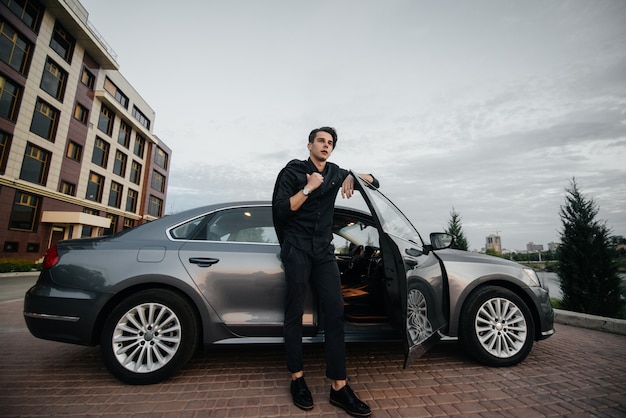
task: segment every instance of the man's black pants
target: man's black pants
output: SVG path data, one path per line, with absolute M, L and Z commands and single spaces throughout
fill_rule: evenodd
M 324 317 L 325 334 L 326 377 L 335 380 L 346 380 L 343 297 L 341 291 L 340 275 L 332 246 L 325 252 L 321 254 L 313 254 L 300 250 L 286 242 L 281 247 L 281 258 L 283 262 L 287 286 L 284 328 L 284 336 L 288 370 L 293 373 L 303 370 L 302 347 L 302 319 L 307 290 L 308 281 L 318 294 L 320 310 Z

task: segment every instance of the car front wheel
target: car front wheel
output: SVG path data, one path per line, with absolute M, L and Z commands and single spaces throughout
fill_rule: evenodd
M 413 287 L 408 291 L 407 304 L 407 329 L 410 345 L 416 345 L 424 341 L 433 334 L 433 328 L 428 316 L 428 301 L 424 293 L 417 287 Z
M 532 349 L 534 338 L 534 322 L 529 309 L 522 299 L 510 290 L 495 286 L 486 286 L 470 295 L 461 314 L 460 325 L 460 340 L 470 354 L 477 360 L 489 366 L 501 367 L 512 366 L 524 360 Z
M 101 351 L 105 365 L 112 374 L 122 381 L 131 384 L 150 384 L 157 383 L 167 378 L 184 366 L 196 349 L 198 340 L 198 330 L 196 317 L 188 302 L 175 292 L 163 289 L 151 289 L 139 292 L 125 299 L 112 310 L 104 325 L 100 343 Z

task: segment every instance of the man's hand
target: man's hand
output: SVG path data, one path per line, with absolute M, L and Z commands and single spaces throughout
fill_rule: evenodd
M 323 176 L 319 173 L 315 173 L 311 174 L 307 174 L 307 183 L 306 187 L 311 191 L 315 190 L 320 187 L 324 180 Z
M 354 178 L 350 173 L 344 180 L 342 184 L 341 191 L 342 198 L 348 198 L 348 199 L 352 197 L 354 193 Z

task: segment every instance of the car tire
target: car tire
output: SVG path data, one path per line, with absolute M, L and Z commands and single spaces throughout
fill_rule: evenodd
M 198 342 L 198 329 L 196 315 L 188 302 L 178 294 L 172 291 L 163 289 L 150 289 L 138 292 L 121 301 L 111 312 L 107 318 L 101 335 L 100 348 L 105 366 L 115 377 L 126 383 L 138 385 L 159 383 L 183 367 L 195 352 Z
M 469 296 L 462 311 L 460 321 L 460 341 L 471 356 L 483 364 L 494 367 L 505 367 L 517 364 L 525 359 L 531 351 L 534 340 L 534 322 L 530 310 L 520 297 L 508 289 L 496 286 L 486 286 L 479 289 Z

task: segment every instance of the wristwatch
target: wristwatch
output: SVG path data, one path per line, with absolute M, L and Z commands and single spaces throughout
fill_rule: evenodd
M 309 189 L 306 187 L 305 186 L 302 190 L 303 194 L 306 196 L 307 196 L 311 193 Z

